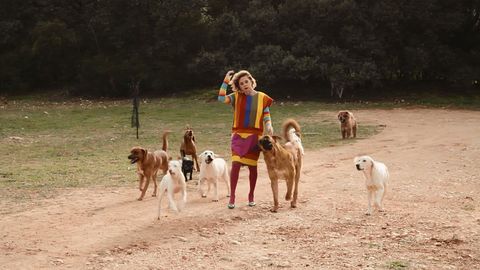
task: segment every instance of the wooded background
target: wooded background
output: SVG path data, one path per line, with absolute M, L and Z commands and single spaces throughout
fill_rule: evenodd
M 444 86 L 461 86 L 459 91 L 478 90 L 480 78 L 480 0 L 218 0 L 0 0 L 0 93 L 13 94 L 43 91 L 64 91 L 76 95 L 123 97 L 131 96 L 133 86 L 140 86 L 141 92 L 156 95 L 219 85 L 225 72 L 230 69 L 248 69 L 270 94 L 288 89 L 293 96 L 305 93 L 321 96 L 349 97 L 360 91 L 382 93 L 403 85 L 432 84 Z

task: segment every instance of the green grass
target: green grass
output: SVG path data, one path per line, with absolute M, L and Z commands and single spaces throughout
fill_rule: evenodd
M 200 95 L 189 97 L 185 96 L 170 98 L 143 100 L 140 105 L 140 133 L 137 141 L 135 129 L 131 127 L 132 104 L 130 100 L 106 101 L 71 100 L 63 102 L 49 102 L 33 97 L 25 97 L 21 99 L 9 100 L 9 104 L 0 109 L 0 139 L 4 157 L 0 160 L 0 199 L 7 199 L 44 196 L 49 196 L 59 188 L 68 188 L 102 186 L 124 186 L 136 181 L 135 166 L 130 165 L 127 158 L 131 147 L 139 145 L 149 149 L 161 149 L 161 135 L 164 130 L 171 130 L 168 152 L 174 157 L 179 156 L 179 148 L 185 126 L 190 125 L 194 130 L 199 150 L 211 149 L 229 161 L 230 157 L 229 141 L 232 116 L 231 107 Z M 345 104 L 328 104 L 313 102 L 279 102 L 271 108 L 275 131 L 279 134 L 282 120 L 291 117 L 297 119 L 302 126 L 304 147 L 308 150 L 334 145 L 339 145 L 353 142 L 353 140 L 344 141 L 340 139 L 339 127 L 336 118 L 336 111 L 345 108 Z M 362 123 L 359 128 L 359 139 L 366 138 L 380 131 L 378 127 Z M 332 112 L 319 114 L 319 110 Z
M 467 109 L 480 110 L 480 96 L 478 95 L 458 96 L 458 95 L 447 96 L 443 96 L 432 94 L 424 94 L 416 96 L 412 102 L 413 104 L 422 105 L 430 107 L 450 108 L 461 109 Z
M 466 204 L 461 207 L 461 208 L 466 211 L 474 211 L 475 209 L 475 205 L 471 204 Z
M 393 262 L 388 262 L 386 266 L 388 270 L 389 269 L 396 270 L 400 270 L 407 269 L 408 267 L 407 263 L 400 261 L 391 261 Z

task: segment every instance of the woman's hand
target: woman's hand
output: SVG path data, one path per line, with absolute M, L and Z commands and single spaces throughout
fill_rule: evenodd
M 224 78 L 224 82 L 229 83 L 234 73 L 234 72 L 235 71 L 231 70 L 227 72 Z

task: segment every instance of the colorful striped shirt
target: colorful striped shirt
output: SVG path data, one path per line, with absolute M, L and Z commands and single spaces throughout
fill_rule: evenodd
M 232 128 L 232 133 L 245 133 L 262 135 L 264 127 L 264 123 L 271 120 L 269 108 L 274 100 L 263 92 L 258 91 L 255 95 L 251 96 L 236 92 L 226 95 L 228 85 L 224 82 L 221 86 L 219 91 L 218 100 L 226 104 L 231 104 L 234 109 L 234 116 Z

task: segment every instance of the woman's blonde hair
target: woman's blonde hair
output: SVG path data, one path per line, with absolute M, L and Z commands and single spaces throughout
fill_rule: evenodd
M 256 81 L 250 73 L 246 70 L 242 70 L 236 73 L 235 73 L 230 83 L 231 86 L 233 91 L 239 91 L 240 89 L 239 82 L 240 78 L 245 77 L 243 76 L 248 76 L 248 78 L 252 83 L 252 89 L 255 89 L 257 85 L 256 82 Z

